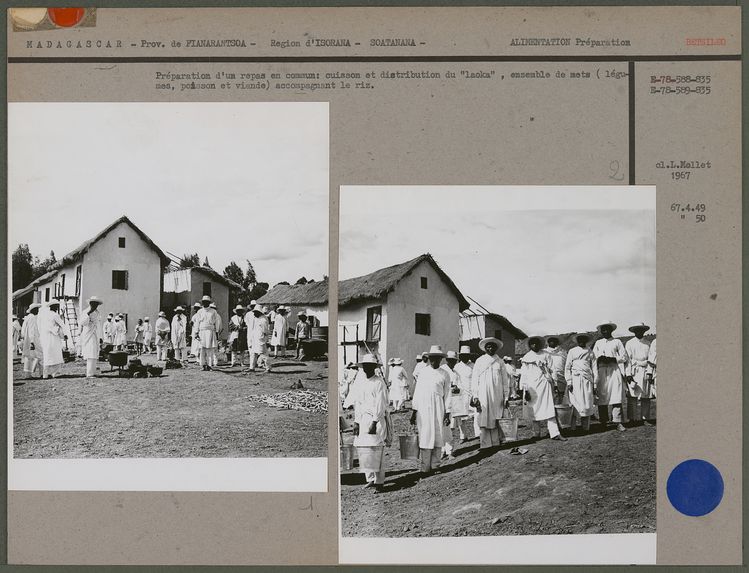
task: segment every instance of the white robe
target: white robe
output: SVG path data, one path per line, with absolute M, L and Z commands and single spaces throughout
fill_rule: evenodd
M 267 318 L 261 315 L 260 317 L 252 317 L 254 318 L 248 326 L 248 346 L 250 351 L 256 354 L 264 354 L 266 351 L 266 347 L 268 336 L 269 327 Z
M 657 392 L 657 361 L 656 363 L 657 355 L 657 351 L 656 347 L 657 339 L 651 343 L 648 356 L 648 369 L 647 373 L 651 374 L 653 379 L 653 396 L 655 399 Z
M 145 345 L 150 345 L 153 335 L 153 327 L 150 322 L 143 322 L 143 341 Z
M 213 348 L 217 346 L 218 333 L 222 327 L 220 315 L 215 309 L 203 307 L 195 314 L 195 329 L 193 333 L 198 333 L 200 338 L 199 345 L 200 348 Z
M 38 323 L 38 315 L 29 314 L 24 320 L 22 328 L 22 336 L 23 340 L 22 349 L 22 355 L 24 359 L 34 360 L 33 359 L 42 359 L 42 353 L 41 344 L 39 336 Z M 30 349 L 33 344 L 34 349 Z
M 477 359 L 472 371 L 471 384 L 471 398 L 478 398 L 482 410 L 477 414 L 479 427 L 494 429 L 496 425 L 496 421 L 504 416 L 504 403 L 506 398 L 504 392 L 507 381 L 507 374 L 503 360 L 499 356 L 484 354 Z
M 187 319 L 184 315 L 176 314 L 175 315 L 172 320 L 171 327 L 171 339 L 173 348 L 177 349 L 179 348 L 187 348 L 186 338 L 187 326 Z
M 595 376 L 594 371 L 594 356 L 590 349 L 577 346 L 568 351 L 565 368 L 565 376 L 567 384 L 572 386 L 572 391 L 567 392 L 566 398 L 581 416 L 590 416 L 594 414 L 596 409 L 594 393 Z
M 634 378 L 634 383 L 629 385 L 629 391 L 631 397 L 648 399 L 653 397 L 652 386 L 646 379 L 646 375 L 648 367 L 648 357 L 650 349 L 650 343 L 642 339 L 638 339 L 635 337 L 627 341 L 625 348 L 627 353 L 628 361 L 626 368 L 626 374 Z
M 354 383 L 351 384 L 349 392 L 343 404 L 344 408 L 354 405 L 354 421 L 359 424 L 359 435 L 354 438 L 354 446 L 384 446 L 387 435 L 387 427 L 385 419 L 388 405 L 387 388 L 383 379 L 377 372 L 371 378 L 367 378 L 363 371 L 359 371 Z M 375 435 L 368 433 L 372 420 L 377 422 Z
M 227 344 L 230 345 L 239 338 L 239 329 L 245 317 L 234 314 L 229 320 L 229 329 L 230 333 L 227 339 Z
M 127 343 L 127 330 L 123 320 L 116 321 L 116 319 L 113 324 L 113 344 L 116 346 L 125 346 Z
M 80 323 L 81 329 L 80 343 L 81 347 L 81 354 L 83 358 L 87 360 L 92 359 L 98 359 L 99 355 L 99 333 L 101 326 L 101 314 L 97 309 L 88 314 L 88 308 L 82 312 Z
M 532 408 L 534 420 L 539 421 L 555 418 L 555 411 L 552 386 L 553 381 L 552 374 L 552 365 L 551 358 L 548 353 L 529 351 L 521 359 L 520 385 L 523 391 L 528 391 L 530 398 L 527 403 Z
M 165 346 L 169 339 L 170 325 L 168 320 L 163 317 L 159 317 L 156 321 L 155 325 L 156 335 L 156 346 Z
M 412 408 L 417 411 L 416 424 L 419 437 L 419 448 L 425 449 L 441 448 L 444 444 L 443 434 L 444 416 L 446 409 L 446 404 L 450 390 L 450 378 L 443 368 L 434 368 L 429 365 L 420 370 L 412 402 Z
M 63 341 L 64 324 L 60 316 L 55 312 L 43 307 L 40 309 L 38 317 L 39 335 L 43 357 L 43 366 L 52 366 L 63 363 L 62 347 Z
M 624 379 L 627 357 L 624 346 L 619 339 L 600 339 L 594 344 L 593 351 L 596 360 L 601 357 L 614 358 L 617 364 L 605 365 L 596 365 L 597 377 L 597 394 L 599 406 L 621 404 L 624 399 Z
M 102 338 L 104 344 L 113 344 L 114 336 L 114 325 L 113 320 L 108 319 L 103 322 L 102 331 L 103 335 Z
M 448 412 L 454 417 L 469 416 L 471 392 L 470 381 L 470 370 L 467 378 L 461 376 L 458 362 L 452 370 L 446 365 L 443 366 L 451 377 L 451 388 L 446 407 Z M 460 392 L 457 394 L 453 393 L 456 388 Z
M 17 351 L 18 345 L 21 335 L 22 327 L 19 321 L 16 319 L 12 321 L 11 353 L 15 355 Z
M 271 345 L 284 347 L 287 346 L 288 326 L 288 322 L 286 317 L 280 314 L 277 314 L 273 320 L 273 333 L 271 339 Z
M 404 401 L 408 399 L 408 393 L 409 383 L 408 376 L 404 368 L 400 365 L 395 365 L 390 368 L 388 375 L 388 380 L 390 384 L 389 393 L 389 399 L 393 401 Z

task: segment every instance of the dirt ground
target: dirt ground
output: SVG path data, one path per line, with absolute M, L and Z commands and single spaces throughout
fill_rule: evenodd
M 386 448 L 385 466 L 387 474 L 383 493 L 363 488 L 364 477 L 355 470 L 341 474 L 342 536 L 404 537 L 609 533 L 654 533 L 656 521 L 656 427 L 632 426 L 625 432 L 603 430 L 595 423 L 591 434 L 574 431 L 567 442 L 557 442 L 544 438 L 533 443 L 530 428 L 521 422 L 517 442 L 511 442 L 488 454 L 478 450 L 478 438 L 461 444 L 455 429 L 456 460 L 444 462 L 437 472 L 420 480 L 416 476 L 419 461 L 400 459 L 397 434 L 406 433 L 410 413 L 395 413 L 393 417 L 396 439 L 391 447 Z M 525 455 L 510 455 L 510 449 L 518 446 L 529 450 Z
M 19 363 L 14 364 L 13 402 L 14 406 L 14 453 L 17 458 L 217 457 L 327 457 L 327 411 L 309 412 L 268 406 L 257 400 L 259 395 L 287 392 L 292 384 L 300 379 L 306 389 L 324 392 L 320 397 L 326 398 L 328 371 L 326 362 L 295 363 L 287 359 L 282 367 L 278 358 L 279 367 L 269 372 L 244 372 L 238 367 L 219 366 L 219 370 L 204 373 L 197 364 L 190 364 L 187 368 L 165 370 L 160 378 L 119 378 L 116 371 L 110 372 L 108 363 L 100 362 L 101 377 L 90 380 L 84 378 L 85 364 L 80 360 L 65 364 L 61 378 L 24 380 Z M 143 358 L 144 363 L 155 363 L 155 354 Z

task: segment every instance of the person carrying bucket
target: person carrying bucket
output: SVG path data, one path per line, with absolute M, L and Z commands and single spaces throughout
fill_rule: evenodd
M 504 416 L 505 403 L 508 397 L 505 393 L 505 388 L 509 388 L 508 377 L 504 361 L 496 354 L 503 346 L 502 340 L 492 337 L 486 337 L 479 342 L 479 348 L 485 353 L 477 359 L 472 371 L 471 384 L 471 400 L 470 405 L 476 409 L 480 434 L 480 449 L 492 448 L 501 445 L 501 436 L 498 423 Z
M 557 441 L 566 441 L 567 439 L 561 435 L 557 421 L 555 409 L 551 357 L 542 350 L 544 343 L 542 337 L 534 336 L 528 339 L 529 350 L 521 359 L 520 381 L 521 389 L 527 402 L 533 413 L 533 434 L 535 438 L 540 438 L 541 434 L 540 422 L 546 421 L 550 438 Z
M 583 431 L 590 431 L 590 418 L 596 411 L 595 397 L 594 393 L 595 389 L 594 384 L 595 380 L 594 369 L 595 360 L 592 352 L 588 346 L 590 338 L 587 334 L 581 334 L 576 337 L 577 346 L 568 351 L 565 367 L 565 377 L 567 385 L 567 396 L 576 416 L 580 419 Z M 572 428 L 577 423 L 573 419 Z
M 388 396 L 386 384 L 379 371 L 381 365 L 373 354 L 366 354 L 359 364 L 362 373 L 357 377 L 357 382 L 352 384 L 343 404 L 343 408 L 354 407 L 354 445 L 358 452 L 360 472 L 364 474 L 366 479 L 365 488 L 373 488 L 377 492 L 382 491 L 385 474 L 383 467 L 384 447 L 391 440 L 388 434 L 389 426 L 386 421 L 388 406 Z

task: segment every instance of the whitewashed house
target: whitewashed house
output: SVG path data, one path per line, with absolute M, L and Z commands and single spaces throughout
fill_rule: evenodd
M 187 316 L 191 316 L 193 312 L 191 307 L 205 295 L 210 296 L 215 304 L 224 326 L 224 338 L 228 333 L 228 322 L 232 314 L 232 309 L 236 306 L 237 296 L 243 289 L 241 285 L 225 277 L 210 267 L 202 266 L 197 266 L 189 268 L 172 270 L 164 273 L 162 305 L 170 320 L 174 313 L 174 309 L 180 304 L 185 310 Z
M 61 313 L 69 331 L 69 351 L 71 343 L 77 347 L 79 341 L 78 320 L 88 298 L 93 295 L 99 295 L 105 303 L 100 309 L 105 315 L 110 312 L 124 314 L 128 332 L 128 340 L 134 339 L 134 328 L 138 318 L 149 316 L 154 320 L 159 310 L 162 287 L 162 269 L 170 263 L 169 257 L 139 228 L 124 215 L 59 260 L 49 272 L 38 278 L 26 287 L 13 293 L 13 301 L 28 301 L 23 309 L 16 309 L 20 313 L 32 302 L 44 303 L 54 299 L 60 300 Z
M 496 353 L 501 356 L 509 356 L 515 358 L 517 342 L 527 339 L 527 335 L 504 316 L 481 309 L 470 308 L 461 313 L 460 320 L 460 345 L 468 345 L 474 353 L 481 354 L 478 344 L 482 338 L 493 337 L 502 341 L 503 347 Z

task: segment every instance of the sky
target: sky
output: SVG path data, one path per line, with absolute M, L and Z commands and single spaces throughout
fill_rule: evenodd
M 9 249 L 28 242 L 32 253 L 44 259 L 52 249 L 59 258 L 125 214 L 164 251 L 177 256 L 197 252 L 220 272 L 233 260 L 244 269 L 246 259 L 252 260 L 259 282 L 295 281 L 302 276 L 319 279 L 328 274 L 328 149 L 328 103 L 10 103 L 9 113 Z
M 614 335 L 626 335 L 628 326 L 645 322 L 655 331 L 655 187 L 378 187 L 342 187 L 340 203 L 339 278 L 352 278 L 429 252 L 466 297 L 471 297 L 492 312 L 503 315 L 529 335 L 593 330 L 600 322 L 614 321 L 619 327 Z

